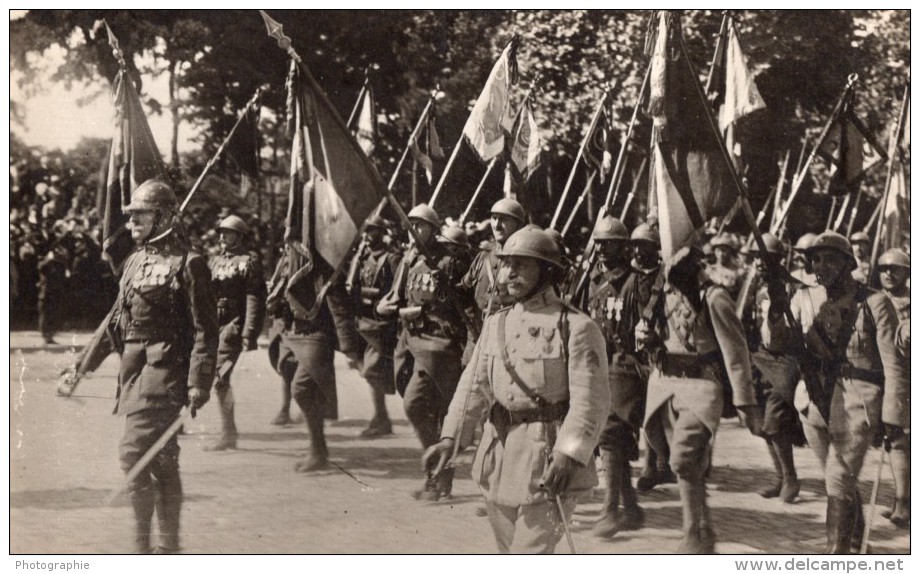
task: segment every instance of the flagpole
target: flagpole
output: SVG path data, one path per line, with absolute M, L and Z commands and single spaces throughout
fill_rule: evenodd
M 853 194 L 849 193 L 844 197 L 843 203 L 839 212 L 838 213 L 833 225 L 832 230 L 837 231 L 840 229 L 843 224 L 847 210 L 849 207 L 850 199 Z
M 329 110 L 331 117 L 339 124 L 341 129 L 348 133 L 346 126 L 291 43 L 290 37 L 284 35 L 282 25 L 267 15 L 264 10 L 260 10 L 269 35 L 277 40 L 279 47 L 286 51 L 293 61 L 298 65 L 317 97 L 321 99 Z M 376 187 L 390 203 L 402 223 L 414 240 L 419 254 L 429 260 L 433 260 L 431 252 L 412 225 L 402 207 L 395 198 L 389 188 L 384 185 L 376 169 L 353 137 L 348 139 L 353 150 L 364 163 L 372 178 L 377 183 Z M 479 330 L 463 309 L 453 286 L 448 283 L 444 283 L 444 288 L 448 292 L 447 300 L 459 315 L 472 334 L 478 338 Z M 317 295 L 316 304 L 320 304 L 332 282 L 328 280 Z
M 705 92 L 707 94 L 711 93 L 713 88 L 713 82 L 716 80 L 715 75 L 715 70 L 718 63 L 721 59 L 726 49 L 725 42 L 727 38 L 729 21 L 731 17 L 729 11 L 724 11 L 717 42 L 706 83 Z
M 220 145 L 216 152 L 209 160 L 177 211 L 183 212 L 192 197 L 198 189 L 202 182 L 224 150 L 226 145 L 231 139 L 245 116 L 261 95 L 262 91 L 262 87 L 260 86 L 244 107 L 232 129 Z
M 766 215 L 767 207 L 774 198 L 779 196 L 784 185 L 786 174 L 788 168 L 791 152 L 791 150 L 787 150 L 782 163 L 777 184 L 765 201 L 762 208 L 757 216 L 756 223 L 758 229 Z M 774 203 L 774 213 L 776 209 L 775 202 Z
M 642 173 L 645 171 L 645 167 L 648 163 L 648 157 L 644 157 L 637 171 L 631 190 L 627 197 L 623 208 L 618 219 L 622 222 L 624 222 L 629 209 L 635 197 L 641 178 Z
M 554 215 L 550 224 L 549 229 L 555 229 L 556 225 L 561 214 L 561 211 L 569 192 L 576 172 L 580 162 L 583 157 L 585 148 L 589 138 L 594 131 L 604 108 L 609 91 L 609 86 L 605 85 L 600 103 L 597 108 L 588 129 L 583 138 L 565 187 Z
M 352 110 L 346 123 L 346 128 L 347 126 L 350 130 L 360 107 L 363 99 L 367 91 L 367 87 L 369 82 L 368 70 L 366 68 L 364 82 Z
M 883 226 L 885 218 L 885 211 L 889 198 L 895 160 L 901 161 L 899 150 L 903 127 L 904 122 L 907 110 L 907 103 L 910 97 L 910 84 L 905 89 L 896 129 L 892 135 L 891 143 L 889 145 L 889 163 L 886 177 L 885 190 L 880 205 L 881 207 L 875 236 L 874 236 L 869 269 L 869 282 L 871 282 L 872 275 L 874 270 L 878 253 Z
M 592 171 L 584 186 L 583 192 L 579 196 L 561 232 L 561 236 L 565 237 L 579 209 L 592 187 L 594 181 L 600 169 Z
M 825 230 L 830 230 L 832 223 L 834 220 L 834 216 L 836 212 L 839 201 L 836 195 L 832 197 L 832 203 L 831 208 L 829 212 L 827 221 L 825 226 Z
M 461 215 L 458 222 L 461 226 L 469 214 L 475 202 L 483 188 L 485 183 L 497 162 L 497 158 L 493 158 L 490 162 L 485 173 L 481 178 L 470 201 Z
M 852 232 L 861 202 L 863 198 L 863 190 L 861 185 L 857 193 L 857 195 L 852 211 L 851 210 L 849 221 L 847 225 L 846 234 L 848 238 L 852 233 Z
M 847 98 L 852 94 L 855 84 L 858 79 L 858 75 L 854 73 L 849 75 L 847 84 L 844 90 L 821 133 L 816 144 L 810 153 L 804 165 L 800 171 L 793 176 L 793 186 L 788 199 L 784 204 L 783 209 L 773 224 L 771 231 L 778 229 L 785 219 L 794 200 L 798 193 L 805 178 L 805 174 L 816 156 L 818 151 L 826 139 L 833 123 L 843 106 Z
M 619 188 L 619 184 L 622 179 L 619 174 L 625 171 L 625 156 L 630 143 L 633 131 L 637 121 L 637 117 L 644 93 L 649 83 L 651 68 L 649 64 L 641 85 L 623 144 L 620 149 L 614 171 L 604 204 L 605 213 L 611 212 L 615 202 L 616 192 Z

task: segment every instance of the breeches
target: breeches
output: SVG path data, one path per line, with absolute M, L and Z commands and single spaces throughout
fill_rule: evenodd
M 126 416 L 125 431 L 119 446 L 119 459 L 122 470 L 126 473 L 130 471 L 138 461 L 166 431 L 179 415 L 179 408 L 158 408 L 134 412 Z M 180 450 L 175 434 L 150 462 L 128 485 L 129 493 L 150 488 L 154 479 L 163 487 L 181 488 L 178 459 Z
M 499 552 L 503 554 L 513 553 L 518 554 L 549 554 L 554 552 L 556 546 L 564 535 L 565 531 L 555 498 L 541 502 L 518 506 L 503 505 L 487 501 L 487 512 L 492 526 Z M 562 496 L 561 499 L 567 522 L 570 520 L 575 508 L 575 496 Z
M 825 423 L 814 404 L 809 404 L 801 415 L 804 431 L 808 442 L 824 470 L 826 491 L 829 497 L 845 498 L 856 491 L 859 476 L 866 453 L 871 444 L 880 420 L 882 391 L 877 385 L 856 380 L 835 383 L 830 410 L 830 421 Z
M 409 347 L 415 359 L 413 371 L 404 395 L 404 405 L 407 417 L 416 429 L 424 446 L 428 446 L 438 439 L 440 425 L 446 415 L 461 375 L 461 351 L 452 347 L 443 350 L 421 349 L 412 348 L 411 339 Z
M 325 419 L 337 419 L 337 409 L 336 382 L 334 366 L 334 351 L 331 338 L 322 332 L 316 332 L 306 335 L 287 335 L 283 338 L 280 356 L 285 357 L 287 350 L 291 353 L 296 364 L 294 368 L 292 382 L 292 396 L 299 406 L 310 405 L 310 408 L 321 408 Z
M 645 431 L 651 447 L 657 452 L 664 452 L 670 447 L 670 464 L 672 469 L 679 477 L 692 481 L 702 480 L 711 462 L 713 433 L 694 411 L 681 405 L 680 401 L 673 397 L 660 406 L 654 414 L 646 420 Z

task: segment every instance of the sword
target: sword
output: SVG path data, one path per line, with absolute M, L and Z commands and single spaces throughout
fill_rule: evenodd
M 184 407 L 178 416 L 168 428 L 125 475 L 124 484 L 113 490 L 106 500 L 106 505 L 111 506 L 114 502 L 127 488 L 128 484 L 138 476 L 147 466 L 151 461 L 165 446 L 168 441 L 179 432 L 180 429 L 192 413 L 191 407 Z
M 865 527 L 859 553 L 862 554 L 867 554 L 868 545 L 874 518 L 879 488 L 883 471 L 886 451 L 884 445 L 880 450 L 877 473 L 873 485 L 870 504 L 870 508 Z
M 572 555 L 577 554 L 571 532 L 565 514 L 564 508 L 561 499 L 560 495 L 555 495 L 555 499 L 557 507 L 569 547 Z

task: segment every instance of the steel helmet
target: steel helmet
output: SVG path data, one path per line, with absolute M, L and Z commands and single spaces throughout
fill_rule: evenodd
M 817 234 L 811 233 L 805 233 L 798 239 L 793 249 L 796 251 L 807 251 L 814 243 L 817 238 Z
M 889 266 L 897 266 L 910 269 L 910 260 L 909 255 L 902 250 L 897 248 L 893 248 L 886 251 L 878 260 L 878 267 Z
M 387 229 L 389 227 L 385 219 L 383 219 L 380 215 L 372 214 L 367 220 L 365 224 L 366 227 L 374 227 L 383 229 Z
M 440 236 L 437 239 L 438 242 L 445 243 L 445 242 L 464 247 L 469 247 L 469 240 L 464 230 L 457 225 L 448 225 L 442 228 Z
M 814 242 L 806 251 L 808 255 L 819 249 L 831 249 L 842 253 L 847 259 L 852 269 L 856 268 L 858 264 L 854 255 L 850 241 L 844 236 L 834 231 L 829 230 L 818 235 Z
M 720 247 L 728 248 L 738 252 L 739 248 L 739 244 L 737 239 L 733 234 L 723 233 L 718 235 L 709 242 L 713 248 Z
M 766 247 L 766 253 L 773 254 L 784 255 L 786 250 L 785 246 L 781 240 L 771 233 L 763 233 L 762 237 Z M 761 250 L 756 242 L 749 248 L 751 253 L 756 254 L 761 254 Z
M 619 220 L 610 215 L 605 215 L 597 221 L 592 236 L 595 241 L 614 240 L 629 240 L 629 235 L 626 226 Z
M 521 204 L 513 198 L 503 198 L 496 202 L 492 207 L 489 214 L 497 214 L 506 215 L 519 221 L 522 225 L 526 223 L 526 217 L 525 212 Z
M 555 240 L 549 234 L 539 229 L 525 228 L 513 233 L 506 242 L 498 256 L 503 257 L 517 256 L 534 258 L 551 264 L 558 268 L 563 268 L 560 250 Z
M 146 181 L 137 187 L 132 194 L 130 203 L 122 208 L 124 212 L 138 211 L 171 210 L 175 209 L 177 205 L 177 198 L 170 186 L 159 180 L 151 179 Z
M 235 215 L 229 215 L 221 221 L 218 227 L 219 230 L 226 229 L 234 231 L 244 235 L 248 234 L 249 230 L 247 224 L 239 217 Z
M 866 232 L 862 231 L 854 232 L 850 237 L 850 243 L 864 242 L 867 243 L 872 242 L 869 236 Z
M 646 223 L 642 223 L 634 229 L 630 237 L 630 241 L 643 241 L 652 243 L 656 245 L 660 244 L 659 234 L 656 228 Z
M 429 223 L 437 228 L 441 228 L 441 222 L 437 212 L 426 204 L 422 203 L 412 208 L 408 214 L 408 219 L 418 219 Z

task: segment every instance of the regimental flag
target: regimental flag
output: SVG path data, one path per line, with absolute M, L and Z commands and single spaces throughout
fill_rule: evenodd
M 167 172 L 161 155 L 155 143 L 135 87 L 127 71 L 122 67 L 117 74 L 112 87 L 112 97 L 115 109 L 114 133 L 107 162 L 104 167 L 102 180 L 104 187 L 100 191 L 98 202 L 99 211 L 102 215 L 102 244 L 104 255 L 116 273 L 120 273 L 123 261 L 135 246 L 125 225 L 129 219 L 122 209 L 130 202 L 132 191 L 141 184 L 151 178 L 167 179 Z
M 510 152 L 510 165 L 519 181 L 526 182 L 539 167 L 541 160 L 542 143 L 539 132 L 539 128 L 533 115 L 529 102 L 525 102 L 513 131 L 514 137 Z
M 410 141 L 410 148 L 414 157 L 422 166 L 429 184 L 434 184 L 434 160 L 444 161 L 445 157 L 436 128 L 436 113 L 433 103 L 425 120 L 425 125 L 418 137 Z M 421 147 L 419 144 L 419 139 L 422 143 Z
M 881 246 L 879 253 L 884 253 L 887 249 L 898 248 L 903 249 L 910 241 L 910 203 L 909 184 L 906 173 L 902 154 L 899 149 L 892 160 L 892 175 L 886 203 L 882 215 L 883 219 L 881 227 L 882 236 L 880 240 Z
M 732 18 L 727 16 L 726 23 L 721 30 L 707 83 L 707 93 L 716 110 L 720 129 L 736 168 L 741 172 L 740 149 L 735 136 L 735 125 L 739 119 L 758 110 L 766 109 L 766 105 L 757 88 L 753 75 L 747 65 L 747 58 L 743 52 L 736 23 Z
M 241 187 L 241 195 L 245 196 L 253 186 L 253 181 L 258 178 L 260 169 L 260 146 L 259 123 L 261 108 L 261 99 L 260 95 L 248 104 L 235 127 L 228 138 L 226 148 L 229 155 L 241 171 L 242 175 Z
M 367 85 L 360 103 L 359 113 L 357 121 L 357 130 L 355 136 L 360 146 L 368 157 L 371 157 L 376 146 L 377 134 L 377 124 L 376 109 L 374 100 L 372 87 Z
M 819 147 L 816 153 L 830 163 L 829 172 L 830 177 L 828 192 L 836 197 L 857 190 L 865 172 L 870 168 L 887 159 L 887 154 L 875 141 L 864 124 L 856 115 L 854 109 L 854 96 L 851 91 L 846 98 L 838 115 L 830 120 L 830 126 L 826 137 Z
M 584 157 L 590 168 L 599 171 L 599 177 L 600 183 L 604 183 L 606 176 L 612 169 L 612 153 L 616 145 L 613 134 L 611 100 L 609 95 L 605 92 L 604 100 L 601 104 L 598 119 L 593 130 L 587 137 L 584 152 Z
M 675 13 L 661 11 L 655 18 L 649 45 L 652 49 L 650 84 L 649 114 L 653 120 L 651 149 L 649 219 L 658 219 L 663 259 L 667 260 L 679 249 L 691 240 L 695 231 L 711 218 L 724 216 L 737 198 L 728 165 L 720 149 L 721 144 L 709 123 L 707 105 L 695 73 L 681 48 L 682 39 L 679 18 Z
M 314 251 L 333 271 L 344 260 L 361 224 L 374 210 L 386 191 L 385 185 L 373 166 L 313 78 L 292 61 L 288 81 L 289 125 L 293 130 L 291 160 L 291 184 L 285 236 L 285 240 L 317 266 L 319 262 L 313 256 Z
M 517 80 L 517 72 L 516 51 L 519 40 L 516 35 L 510 41 L 493 67 L 488 79 L 472 110 L 463 130 L 464 138 L 484 162 L 488 162 L 503 152 L 505 148 L 505 132 L 511 132 L 513 119 L 510 110 L 510 88 Z

